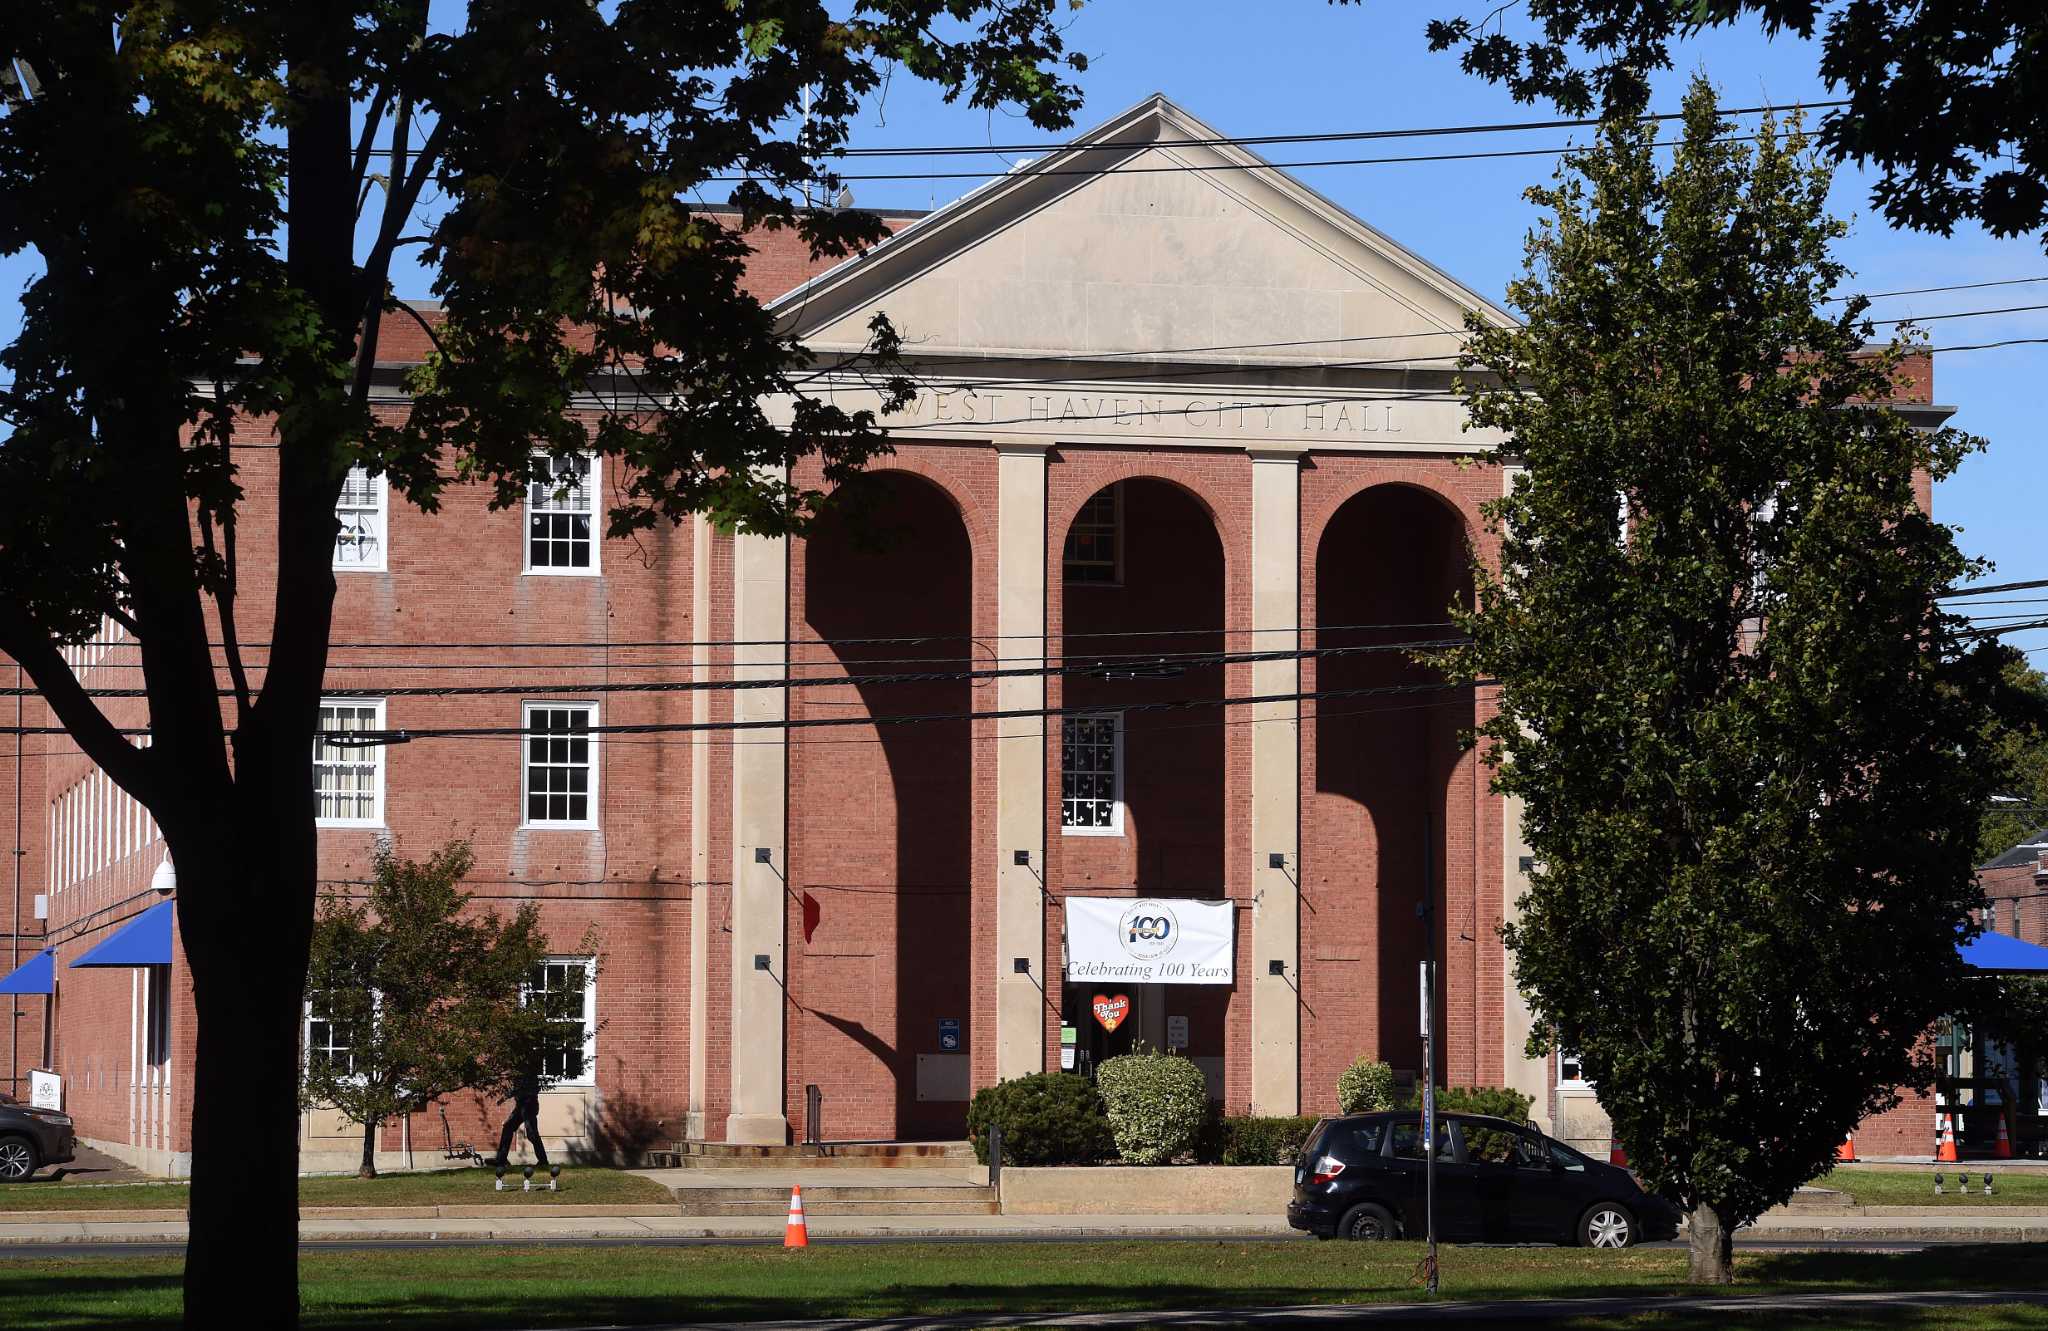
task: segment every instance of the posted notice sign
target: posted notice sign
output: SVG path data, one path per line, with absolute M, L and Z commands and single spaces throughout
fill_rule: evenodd
M 1235 908 L 1229 900 L 1103 898 L 1071 896 L 1064 899 L 1066 930 L 1066 978 L 1073 981 L 1113 981 L 1129 983 L 1228 984 L 1233 982 Z

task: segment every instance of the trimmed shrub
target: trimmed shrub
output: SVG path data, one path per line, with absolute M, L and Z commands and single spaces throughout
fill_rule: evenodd
M 1086 1078 L 1067 1072 L 1033 1074 L 997 1083 L 976 1093 L 970 1105 L 967 1122 L 978 1161 L 988 1163 L 988 1128 L 993 1122 L 1002 1124 L 1005 1163 L 1021 1165 L 1064 1165 L 1097 1163 L 1111 1154 L 1114 1144 L 1102 1097 Z
M 1393 1070 L 1384 1061 L 1373 1061 L 1360 1057 L 1339 1076 L 1338 1097 L 1340 1112 L 1347 1114 L 1383 1111 L 1394 1107 L 1395 1080 Z
M 1438 1112 L 1457 1112 L 1495 1116 L 1517 1123 L 1526 1122 L 1533 1098 L 1509 1087 L 1446 1087 L 1438 1090 L 1435 1101 Z M 1407 1109 L 1421 1109 L 1421 1091 L 1418 1086 L 1401 1107 Z
M 1194 1146 L 1208 1112 L 1207 1084 L 1202 1072 L 1191 1060 L 1177 1055 L 1152 1052 L 1122 1055 L 1105 1061 L 1097 1067 L 1096 1082 L 1105 1103 L 1118 1155 L 1125 1163 L 1149 1165 L 1166 1163 Z
M 1293 1117 L 1229 1116 L 1209 1118 L 1196 1147 L 1196 1161 L 1203 1164 L 1242 1165 L 1293 1165 L 1298 1158 L 1309 1134 L 1320 1120 L 1316 1115 Z

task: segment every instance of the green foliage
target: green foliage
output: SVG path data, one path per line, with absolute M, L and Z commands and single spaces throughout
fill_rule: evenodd
M 1987 863 L 2022 842 L 2033 838 L 2048 822 L 2040 810 L 2048 807 L 2048 678 L 2018 657 L 2008 663 L 2003 675 L 2008 705 L 1988 732 L 1997 767 L 2005 773 L 2006 783 L 2000 793 L 2017 797 L 2027 809 L 2023 812 L 2007 812 L 1994 805 L 1983 816 L 1976 853 L 1978 864 Z
M 1280 1117 L 1211 1115 L 1205 1122 L 1194 1148 L 1196 1163 L 1241 1166 L 1293 1165 L 1320 1118 L 1313 1115 Z
M 1113 1152 L 1115 1145 L 1102 1096 L 1086 1078 L 1070 1073 L 1037 1073 L 1004 1081 L 978 1091 L 969 1105 L 967 1125 L 978 1160 L 988 1164 L 988 1127 L 1000 1122 L 1003 1132 L 1005 1164 L 1023 1165 L 1073 1165 L 1098 1163 Z
M 1395 1083 L 1393 1070 L 1388 1063 L 1359 1057 L 1340 1075 L 1337 1089 L 1340 1112 L 1348 1114 L 1385 1110 L 1393 1106 Z
M 1672 165 L 1660 170 L 1649 124 L 1612 124 L 1533 199 L 1548 211 L 1509 295 L 1524 328 L 1474 316 L 1464 391 L 1475 427 L 1501 432 L 1496 460 L 1527 468 L 1487 516 L 1499 539 L 1499 572 L 1480 568 L 1477 612 L 1458 614 L 1472 641 L 1443 662 L 1468 677 L 1497 679 L 1498 714 L 1479 729 L 1497 789 L 1520 799 L 1535 864 L 1519 921 L 1503 930 L 1520 983 L 1540 1017 L 1530 1053 L 1573 1047 L 1648 1185 L 1735 1223 L 1755 1217 L 1825 1167 L 1844 1131 L 1927 1073 L 1914 1042 L 1952 1000 L 1961 971 L 1954 946 L 1979 895 L 1972 876 L 1979 812 L 2000 776 L 1988 742 L 2005 654 L 1974 642 L 1934 598 L 1980 570 L 1915 503 L 1916 477 L 1945 478 L 1980 442 L 1947 428 L 1924 431 L 1882 405 L 1893 397 L 1901 347 L 1863 351 L 1871 332 L 1861 299 L 1828 304 L 1848 274 L 1828 254 L 1843 227 L 1824 212 L 1829 172 L 1811 164 L 1803 134 L 1767 122 L 1754 148 L 1729 139 L 1705 81 L 1693 83 Z M 1727 1278 L 1726 1245 L 1720 1246 L 1699 1277 Z
M 1529 13 L 1542 16 L 1540 36 L 1518 41 L 1483 18 L 1460 17 L 1429 22 L 1427 36 L 1431 50 L 1458 49 L 1465 70 L 1506 86 L 1519 101 L 1550 100 L 1568 114 L 1629 114 L 1645 108 L 1654 71 L 1671 67 L 1671 46 L 1706 29 L 1756 22 L 1767 34 L 1824 32 L 1818 71 L 1833 95 L 1849 102 L 1826 119 L 1819 138 L 1836 159 L 1874 164 L 1880 174 L 1872 196 L 1892 224 L 1948 235 L 1956 222 L 1974 217 L 1997 236 L 2027 233 L 2048 222 L 2048 101 L 2039 94 L 2040 55 L 2048 46 L 2048 8 L 2033 0 L 1981 0 L 1965 5 L 1839 4 L 1824 0 L 1700 0 L 1680 4 L 1624 0 L 1547 0 Z
M 1515 1123 L 1527 1122 L 1533 1103 L 1532 1097 L 1516 1089 L 1507 1087 L 1468 1087 L 1453 1086 L 1439 1088 L 1434 1099 L 1438 1112 L 1454 1112 L 1496 1116 Z M 1403 1098 L 1400 1108 L 1414 1110 L 1421 1109 L 1421 1097 L 1419 1088 Z
M 523 1000 L 523 988 L 549 950 L 535 903 L 527 903 L 508 921 L 489 911 L 473 913 L 458 885 L 474 862 L 468 844 L 454 841 L 420 862 L 404 859 L 381 847 L 373 855 L 373 880 L 363 900 L 330 895 L 315 922 L 306 998 L 328 1045 L 347 1049 L 346 1057 L 323 1057 L 318 1048 L 307 1051 L 302 1082 L 302 1102 L 331 1106 L 365 1129 L 363 1173 L 374 1174 L 373 1141 L 379 1124 L 404 1114 L 421 1112 L 440 1097 L 464 1090 L 497 1090 L 543 1061 L 566 1027 L 549 1019 L 563 1014 Z M 581 991 L 550 999 L 571 999 L 580 1019 Z
M 1097 1067 L 1096 1082 L 1106 1106 L 1119 1157 L 1128 1164 L 1164 1164 L 1193 1147 L 1208 1113 L 1207 1081 L 1191 1059 L 1163 1052 L 1136 1052 L 1108 1059 Z

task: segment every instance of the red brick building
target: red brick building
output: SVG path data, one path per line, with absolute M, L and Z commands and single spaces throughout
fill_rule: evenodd
M 359 891 L 378 837 L 413 855 L 468 836 L 479 907 L 538 901 L 560 959 L 542 984 L 588 982 L 586 1050 L 545 1099 L 547 1133 L 589 1147 L 680 1138 L 780 1143 L 803 1131 L 806 1087 L 818 1087 L 828 1139 L 957 1137 L 973 1088 L 1145 1044 L 1186 1050 L 1229 1111 L 1280 1114 L 1332 1108 L 1338 1072 L 1361 1054 L 1419 1066 L 1417 962 L 1441 958 L 1440 1067 L 1450 1083 L 1519 1085 L 1569 1135 L 1554 1062 L 1523 1057 L 1530 1016 L 1507 980 L 1498 930 L 1520 891 L 1515 818 L 1456 740 L 1489 703 L 1411 663 L 1405 648 L 1444 635 L 1446 606 L 1470 594 L 1469 557 L 1495 558 L 1478 509 L 1506 485 L 1448 387 L 1465 311 L 1505 319 L 1485 299 L 1259 159 L 1157 97 L 901 230 L 877 251 L 824 272 L 771 236 L 752 269 L 786 321 L 829 359 L 862 349 L 870 315 L 887 310 L 927 385 L 867 477 L 869 526 L 830 520 L 806 539 L 730 538 L 701 522 L 619 543 L 593 537 L 617 463 L 497 514 L 472 490 L 421 516 L 366 477 L 344 494 L 332 674 L 331 730 L 494 726 L 503 734 L 321 751 L 321 872 L 329 891 Z M 15 1067 L 51 1067 L 85 1138 L 169 1173 L 189 1144 L 190 996 L 173 939 L 167 963 L 96 970 L 71 964 L 157 903 L 154 829 L 64 739 L 30 736 L 18 764 L 17 864 L 57 954 L 55 1024 L 45 1056 L 37 999 L 17 1000 Z M 360 1136 L 320 1110 L 306 1117 L 305 1166 L 352 1165 Z M 134 644 L 115 639 L 75 653 L 89 686 L 134 686 Z M 421 338 L 394 324 L 378 371 L 394 412 Z M 442 1125 L 417 1119 L 386 1133 L 387 1152 L 439 1150 Z M 447 1114 L 456 1137 L 478 1140 L 492 1107 L 458 1103 Z M 337 1056 L 316 1000 L 307 1023 L 309 1056 Z M 873 400 L 852 372 L 827 383 L 842 404 Z M 418 692 L 465 683 L 521 686 L 490 697 Z M 244 480 L 261 511 L 263 454 L 250 450 Z M 1112 1032 L 1093 1016 L 1098 996 L 1126 1015 Z M 252 569 L 241 602 L 268 598 Z

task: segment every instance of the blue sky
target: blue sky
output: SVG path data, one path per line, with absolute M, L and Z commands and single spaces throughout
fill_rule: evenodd
M 1158 90 L 1226 135 L 1397 128 L 1552 118 L 1550 107 L 1525 107 L 1459 70 L 1454 57 L 1428 53 L 1422 30 L 1428 16 L 1455 10 L 1398 0 L 1335 8 L 1314 0 L 1094 0 L 1073 14 L 1067 40 L 1090 57 L 1082 127 L 1107 118 Z M 1300 178 L 1489 297 L 1497 298 L 1519 267 L 1523 235 L 1535 216 L 1520 193 L 1550 176 L 1553 158 L 1301 169 Z M 1995 560 L 1997 581 L 2048 576 L 2048 554 L 2036 541 L 2038 384 L 2048 373 L 2048 344 L 1939 356 L 1935 397 L 1959 408 L 1956 424 L 1988 439 L 1990 446 L 1936 491 L 1936 515 L 1961 527 L 1966 550 Z M 1868 205 L 1868 176 L 1845 167 L 1836 181 L 1835 206 L 1854 228 L 1839 250 L 1861 290 L 1890 290 L 2048 274 L 2048 257 L 2037 238 L 2000 241 L 1969 227 L 1948 238 L 1890 230 Z M 1684 78 L 1703 70 L 1733 106 L 1825 98 L 1813 45 L 1743 29 L 1683 45 L 1653 109 L 1675 109 Z M 927 85 L 899 76 L 855 125 L 855 146 L 1044 142 L 1048 137 L 1019 118 L 944 106 Z M 1270 159 L 1562 145 L 1574 134 L 1559 131 L 1395 144 L 1277 147 Z M 1884 300 L 1872 312 L 1880 319 L 2048 302 L 2048 283 Z M 1936 345 L 2048 335 L 2048 310 L 1934 323 Z M 961 195 L 974 181 L 856 182 L 857 202 L 872 207 L 928 207 Z M 18 290 L 31 268 L 19 257 L 0 262 L 0 338 L 13 335 Z M 861 165 L 868 170 L 958 170 L 979 159 L 895 159 Z M 426 274 L 398 274 L 401 294 L 426 295 Z M 2048 632 L 2017 639 L 2048 648 Z

